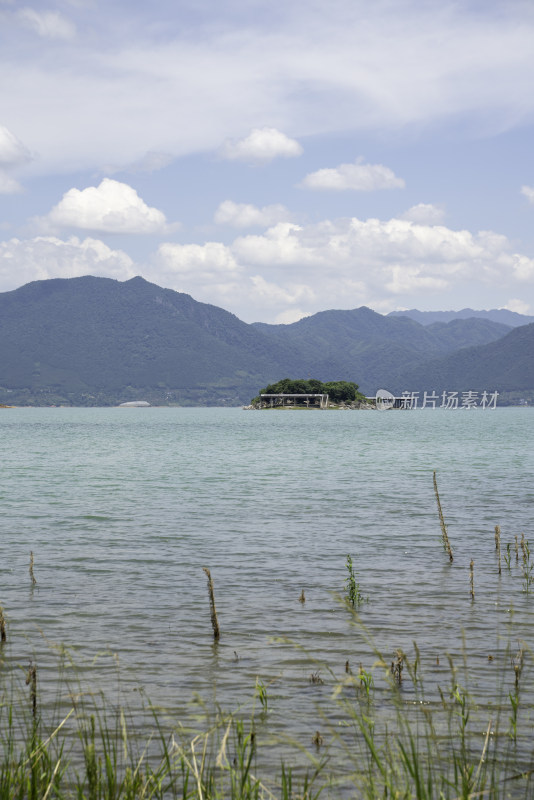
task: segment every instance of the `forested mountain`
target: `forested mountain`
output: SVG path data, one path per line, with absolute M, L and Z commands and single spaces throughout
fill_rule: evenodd
M 261 387 L 285 377 L 354 381 L 369 396 L 379 388 L 408 387 L 407 379 L 420 380 L 420 365 L 428 363 L 429 376 L 469 357 L 461 354 L 438 361 L 461 347 L 507 341 L 510 328 L 486 319 L 461 319 L 426 326 L 406 317 L 383 316 L 365 307 L 348 311 L 324 311 L 289 325 L 247 324 L 221 308 L 198 302 L 186 294 L 161 288 L 138 277 L 125 282 L 87 276 L 81 278 L 38 281 L 0 295 L 0 403 L 34 403 L 113 404 L 127 400 L 144 399 L 154 403 L 207 404 L 237 404 L 249 401 Z M 510 371 L 516 359 L 511 349 L 504 358 Z M 519 337 L 516 346 L 520 348 L 528 344 Z
M 160 288 L 140 278 L 122 282 L 104 278 L 84 277 L 34 282 L 14 291 L 0 295 L 0 386 L 15 390 L 1 396 L 5 403 L 11 394 L 20 400 L 62 400 L 79 403 L 112 402 L 148 395 L 153 402 L 239 402 L 238 398 L 254 393 L 265 380 L 279 378 L 280 363 L 284 363 L 283 345 L 277 350 L 256 330 L 222 309 L 197 302 L 188 295 Z
M 464 348 L 445 357 L 424 362 L 411 369 L 400 371 L 391 381 L 392 390 L 398 392 L 407 389 L 411 391 L 437 391 L 464 390 L 511 392 L 531 392 L 534 388 L 534 323 L 514 329 L 504 337 L 492 343 L 477 347 Z

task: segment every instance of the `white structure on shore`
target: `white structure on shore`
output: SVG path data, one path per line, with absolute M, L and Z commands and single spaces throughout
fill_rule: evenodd
M 121 403 L 118 407 L 150 407 L 150 403 L 146 401 L 128 401 L 130 402 L 125 402 Z

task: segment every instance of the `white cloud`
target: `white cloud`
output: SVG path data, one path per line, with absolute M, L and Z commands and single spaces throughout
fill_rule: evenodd
M 221 225 L 226 225 L 237 228 L 258 227 L 271 227 L 279 222 L 288 221 L 292 218 L 288 209 L 283 204 L 275 204 L 259 208 L 251 204 L 239 204 L 227 199 L 221 203 L 215 212 L 214 219 L 215 223 Z
M 35 280 L 76 277 L 88 274 L 115 278 L 125 280 L 135 276 L 132 259 L 121 250 L 113 250 L 100 240 L 89 238 L 82 240 L 72 237 L 65 241 L 55 237 L 42 236 L 27 240 L 22 240 L 15 238 L 0 243 L 0 285 L 3 292 Z
M 46 38 L 70 40 L 76 35 L 76 28 L 74 24 L 59 13 L 52 11 L 37 11 L 34 9 L 27 7 L 22 9 L 18 12 L 18 16 L 22 23 L 31 29 L 40 36 Z
M 0 170 L 0 194 L 9 194 L 20 193 L 22 189 L 21 185 L 14 179 L 11 176 Z
M 396 177 L 392 170 L 382 164 L 365 164 L 359 159 L 354 163 L 345 163 L 333 168 L 324 168 L 307 175 L 300 184 L 301 188 L 317 190 L 331 190 L 340 191 L 344 190 L 367 191 L 373 191 L 385 189 L 404 188 L 405 184 L 404 180 Z
M 108 165 L 103 167 L 101 172 L 110 175 L 117 172 L 140 173 L 151 173 L 159 171 L 169 165 L 175 159 L 170 153 L 166 153 L 154 151 L 148 151 L 141 157 L 135 160 L 131 164 L 120 166 Z
M 182 277 L 187 276 L 192 280 L 205 282 L 227 276 L 233 278 L 242 271 L 229 248 L 222 243 L 214 242 L 209 242 L 203 245 L 163 243 L 157 250 L 157 260 L 163 268 L 167 275 L 178 275 Z
M 128 165 L 147 149 L 179 155 L 216 149 L 224 139 L 239 139 L 243 131 L 260 130 L 267 123 L 300 139 L 337 132 L 390 133 L 461 121 L 471 134 L 501 132 L 531 119 L 534 108 L 531 76 L 534 69 L 534 18 L 525 12 L 525 2 L 498 4 L 444 3 L 380 0 L 370 3 L 339 0 L 334 14 L 325 3 L 297 1 L 277 4 L 271 14 L 260 2 L 257 15 L 233 13 L 241 4 L 209 3 L 209 14 L 166 14 L 165 36 L 146 4 L 130 3 L 126 26 L 116 3 L 99 6 L 101 13 L 92 15 L 90 24 L 81 12 L 76 48 L 57 48 L 57 40 L 43 38 L 38 48 L 14 39 L 8 29 L 0 55 L 3 82 L 2 109 L 5 120 L 16 119 L 18 132 L 43 158 L 31 169 L 100 169 L 103 164 Z M 35 27 L 58 35 L 62 24 L 44 24 L 45 13 L 31 10 Z
M 422 224 L 432 225 L 441 223 L 446 215 L 442 207 L 431 204 L 419 203 L 406 211 L 400 215 L 400 219 L 406 220 L 417 223 Z
M 305 312 L 297 308 L 292 308 L 294 309 L 289 309 L 277 315 L 274 320 L 274 324 L 290 324 L 296 322 L 305 317 L 310 316 L 309 312 Z
M 412 307 L 433 298 L 439 306 L 445 298 L 475 292 L 475 302 L 484 292 L 511 292 L 522 283 L 534 281 L 534 259 L 514 252 L 510 240 L 489 230 L 474 234 L 466 230 L 453 230 L 442 225 L 419 224 L 395 218 L 389 220 L 346 218 L 305 225 L 279 223 L 260 235 L 240 235 L 230 244 L 210 242 L 205 245 L 162 244 L 153 263 L 154 280 L 191 293 L 198 299 L 228 308 L 247 321 L 264 318 L 287 320 L 328 308 L 352 308 L 363 304 L 386 311 L 399 306 Z
M 89 187 L 83 190 L 73 188 L 67 191 L 60 202 L 49 213 L 44 222 L 61 227 L 70 227 L 112 233 L 136 233 L 143 234 L 164 232 L 167 228 L 165 215 L 158 209 L 147 206 L 131 186 L 105 177 L 98 187 Z
M 531 306 L 523 300 L 515 298 L 511 298 L 503 308 L 517 313 L 525 315 L 529 315 L 530 313 Z
M 226 141 L 220 151 L 223 158 L 231 160 L 237 160 L 252 163 L 268 162 L 278 157 L 289 158 L 301 156 L 303 150 L 300 144 L 275 128 L 266 127 L 253 129 L 247 137 L 236 141 Z
M 0 125 L 0 166 L 5 167 L 12 167 L 21 165 L 31 160 L 31 155 L 29 151 L 21 141 L 4 126 Z
M 534 187 L 529 187 L 531 186 L 524 185 L 521 189 L 521 193 L 527 198 L 530 203 L 534 203 Z

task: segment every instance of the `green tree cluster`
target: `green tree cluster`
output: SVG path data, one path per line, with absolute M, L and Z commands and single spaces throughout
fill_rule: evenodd
M 365 402 L 366 398 L 358 390 L 358 384 L 346 381 L 332 381 L 324 383 L 316 379 L 295 379 L 285 378 L 275 383 L 270 384 L 259 392 L 258 396 L 252 399 L 252 404 L 260 403 L 260 394 L 328 394 L 330 401 L 334 403 Z

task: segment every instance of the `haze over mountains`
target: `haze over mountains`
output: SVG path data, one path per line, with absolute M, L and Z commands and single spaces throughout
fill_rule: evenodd
M 396 314 L 383 316 L 367 308 L 321 312 L 289 325 L 247 324 L 221 308 L 197 302 L 189 295 L 158 287 L 139 277 L 124 282 L 87 276 L 80 278 L 37 281 L 0 296 L 0 403 L 30 403 L 115 404 L 126 400 L 144 399 L 154 403 L 205 404 L 239 404 L 248 402 L 262 387 L 285 376 L 357 382 L 363 392 L 371 396 L 381 387 L 395 392 L 425 390 L 534 391 L 534 370 L 531 355 L 534 351 L 534 323 L 517 327 L 519 315 L 505 317 L 507 324 L 494 319 L 495 312 L 473 312 L 474 316 L 465 318 L 460 311 L 449 321 L 420 321 Z

